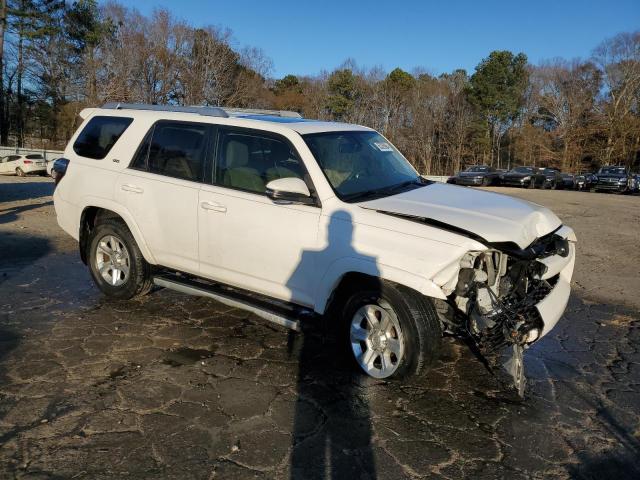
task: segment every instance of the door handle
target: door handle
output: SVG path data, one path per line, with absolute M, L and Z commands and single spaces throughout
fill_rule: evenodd
M 226 206 L 223 205 L 215 202 L 206 201 L 200 203 L 201 208 L 218 212 L 225 213 L 227 210 Z
M 120 186 L 122 190 L 134 193 L 143 193 L 143 188 L 133 185 L 128 184 L 124 184 Z

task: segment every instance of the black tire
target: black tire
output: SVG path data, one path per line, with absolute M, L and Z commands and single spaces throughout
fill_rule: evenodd
M 89 233 L 87 257 L 89 269 L 92 277 L 97 286 L 106 296 L 116 299 L 125 300 L 144 295 L 150 291 L 153 285 L 152 274 L 152 268 L 145 260 L 134 238 L 125 223 L 121 220 L 114 218 L 108 218 L 103 220 Z M 124 244 L 129 255 L 129 274 L 124 283 L 115 287 L 108 283 L 99 272 L 96 257 L 96 253 L 100 240 L 109 235 L 114 235 Z
M 407 288 L 383 281 L 379 283 L 366 286 L 362 289 L 351 293 L 344 304 L 341 314 L 341 331 L 340 335 L 354 367 L 362 372 L 367 373 L 357 360 L 351 345 L 350 330 L 352 320 L 360 308 L 366 305 L 375 305 L 393 309 L 404 338 L 404 353 L 399 360 L 395 371 L 385 380 L 397 380 L 425 373 L 438 357 L 442 340 L 442 329 L 435 308 L 429 299 Z
M 25 177 L 26 175 L 23 170 L 19 167 L 17 167 L 16 170 L 16 175 L 20 177 Z

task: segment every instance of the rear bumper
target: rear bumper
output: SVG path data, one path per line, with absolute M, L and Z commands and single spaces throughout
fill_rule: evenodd
M 46 166 L 44 165 L 40 166 L 32 164 L 25 164 L 19 167 L 24 171 L 24 173 L 28 174 L 35 173 L 46 173 Z

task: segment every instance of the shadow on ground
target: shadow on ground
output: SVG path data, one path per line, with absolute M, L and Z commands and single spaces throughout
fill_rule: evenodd
M 556 478 L 633 477 L 638 448 L 640 364 L 638 314 L 572 299 L 567 313 L 554 331 L 524 355 L 531 382 L 524 402 L 515 402 L 462 344 L 446 338 L 442 360 L 424 377 L 400 384 L 365 379 L 341 363 L 331 342 L 315 330 L 290 346 L 287 332 L 247 314 L 207 300 L 159 290 L 139 301 L 103 302 L 94 289 L 82 290 L 89 280 L 80 264 L 63 274 L 79 280 L 67 285 L 57 276 L 26 295 L 19 286 L 33 274 L 25 270 L 0 286 L 1 329 L 12 332 L 0 361 L 4 381 L 0 385 L 0 476 L 35 475 L 84 478 L 209 478 L 306 478 L 318 471 L 351 472 L 351 465 L 375 464 L 375 470 L 359 470 L 356 478 L 404 478 L 432 475 L 443 478 Z M 309 471 L 301 460 L 291 469 L 295 445 L 305 445 Z M 73 303 L 60 303 L 59 298 L 83 298 Z M 55 265 L 44 265 L 43 271 L 59 272 Z M 308 357 L 301 359 L 302 340 Z
M 35 180 L 29 181 L 23 181 L 17 180 L 14 182 L 4 182 L 0 183 L 0 209 L 3 203 L 35 199 L 43 197 L 48 197 L 53 195 L 54 187 L 54 183 L 50 180 L 44 180 L 39 181 Z

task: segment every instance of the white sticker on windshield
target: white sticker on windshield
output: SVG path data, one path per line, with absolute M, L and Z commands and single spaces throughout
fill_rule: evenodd
M 392 146 L 385 142 L 374 142 L 374 144 L 380 151 L 387 152 L 391 152 L 393 151 Z

